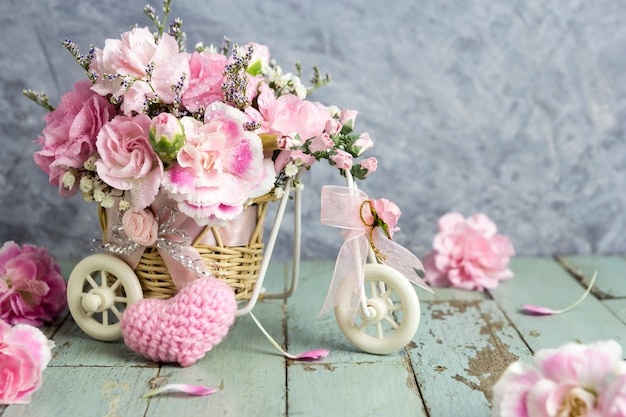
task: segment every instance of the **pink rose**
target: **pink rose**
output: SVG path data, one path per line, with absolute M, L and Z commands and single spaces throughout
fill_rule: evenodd
M 46 125 L 39 139 L 42 149 L 34 154 L 35 163 L 49 176 L 50 183 L 58 187 L 61 194 L 65 196 L 75 194 L 77 187 L 70 190 L 63 189 L 62 175 L 70 168 L 82 169 L 86 160 L 95 152 L 96 137 L 101 127 L 111 119 L 116 113 L 114 106 L 104 97 L 98 95 L 90 90 L 92 83 L 88 80 L 81 80 L 74 84 L 74 90 L 64 95 L 56 109 L 45 116 Z
M 179 151 L 176 163 L 163 175 L 163 187 L 168 193 L 169 197 L 177 201 L 180 211 L 191 217 L 200 225 L 219 224 L 232 219 L 241 213 L 248 199 L 260 196 L 268 192 L 273 187 L 275 176 L 271 160 L 264 158 L 261 140 L 258 135 L 243 128 L 243 124 L 248 120 L 244 113 L 235 108 L 220 102 L 215 102 L 209 106 L 205 115 L 205 125 L 192 117 L 181 118 L 186 134 L 185 146 Z
M 340 119 L 340 123 L 343 125 L 347 125 L 351 128 L 354 128 L 355 121 L 359 111 L 347 109 L 343 109 L 341 112 Z
M 362 133 L 356 141 L 354 142 L 353 147 L 357 156 L 361 156 L 365 151 L 373 147 L 374 144 L 370 137 L 368 133 Z
M 26 404 L 30 402 L 32 393 L 40 387 L 42 382 L 42 374 L 51 359 L 51 350 L 54 346 L 53 342 L 48 340 L 46 336 L 37 328 L 26 324 L 18 324 L 13 327 L 0 319 L 0 405 L 17 404 Z
M 514 249 L 509 238 L 497 233 L 496 225 L 484 214 L 478 214 L 466 219 L 459 213 L 448 213 L 440 218 L 438 224 L 439 232 L 435 237 L 433 243 L 433 251 L 425 257 L 426 265 L 425 280 L 434 286 L 451 286 L 463 289 L 473 290 L 494 289 L 501 281 L 513 278 L 513 273 L 508 267 L 510 259 L 514 254 Z
M 142 114 L 132 117 L 118 115 L 102 128 L 98 135 L 96 144 L 100 158 L 96 163 L 97 172 L 103 181 L 112 187 L 119 190 L 130 191 L 131 202 L 136 210 L 140 210 L 151 205 L 158 191 L 163 170 L 163 164 L 154 151 L 149 141 L 149 133 L 151 121 L 148 116 Z
M 351 154 L 343 150 L 337 149 L 335 154 L 330 156 L 330 159 L 338 169 L 351 170 L 353 162 L 353 158 Z
M 123 97 L 122 109 L 125 115 L 131 115 L 135 112 L 140 113 L 143 109 L 143 103 L 146 98 L 151 99 L 157 96 L 163 103 L 172 103 L 177 96 L 177 92 L 171 88 L 181 83 L 179 94 L 185 89 L 188 82 L 189 66 L 185 53 L 180 53 L 178 44 L 174 38 L 167 33 L 163 35 L 157 44 L 151 31 L 147 28 L 135 28 L 120 35 L 122 39 L 106 39 L 104 49 L 95 48 L 95 58 L 89 68 L 99 77 L 92 89 L 104 96 L 111 94 L 116 98 Z M 152 74 L 148 75 L 146 69 L 153 63 Z M 126 82 L 131 84 L 129 88 L 125 87 Z
M 331 116 L 327 108 L 320 103 L 304 100 L 293 94 L 287 94 L 276 98 L 273 90 L 267 84 L 261 84 L 258 98 L 258 111 L 251 107 L 246 110 L 253 119 L 263 124 L 257 133 L 272 133 L 281 134 L 298 133 L 302 142 L 321 134 L 324 130 L 327 121 Z
M 316 136 L 311 142 L 308 147 L 309 151 L 313 153 L 316 152 L 322 152 L 330 149 L 335 145 L 331 138 L 329 134 L 325 132 Z
M 124 212 L 122 219 L 122 226 L 127 236 L 134 242 L 142 246 L 148 247 L 153 245 L 156 241 L 158 233 L 158 223 L 152 212 L 147 209 L 137 211 L 129 209 Z
M 220 53 L 200 52 L 194 52 L 188 56 L 190 73 L 188 86 L 182 97 L 182 103 L 186 109 L 192 112 L 196 112 L 212 103 L 223 99 L 222 84 L 224 80 L 223 72 L 227 64 L 227 57 Z
M 368 176 L 372 173 L 376 171 L 377 167 L 377 160 L 375 157 L 371 157 L 361 161 L 360 164 L 361 168 L 362 168 L 368 171 L 367 172 L 364 177 Z
M 397 225 L 401 212 L 398 206 L 393 202 L 385 198 L 375 199 L 370 200 L 371 205 L 378 219 L 375 223 L 382 223 L 381 225 L 384 231 L 391 240 L 393 236 L 393 232 L 398 231 Z
M 584 345 L 569 343 L 557 349 L 546 349 L 536 352 L 532 365 L 517 361 L 509 366 L 494 386 L 494 394 L 492 404 L 492 417 L 542 417 L 573 416 L 626 417 L 626 361 L 622 361 L 622 347 L 616 341 L 610 340 Z
M 60 267 L 53 259 L 45 248 L 26 244 L 21 247 L 13 241 L 7 241 L 0 249 L 0 318 L 10 324 L 22 323 L 40 326 L 45 322 L 51 322 L 62 312 L 66 305 L 66 285 L 61 273 Z

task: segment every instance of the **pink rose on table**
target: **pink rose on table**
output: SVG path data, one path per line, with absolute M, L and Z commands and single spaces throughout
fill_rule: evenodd
M 46 336 L 37 328 L 26 324 L 19 324 L 13 327 L 0 319 L 0 404 L 26 404 L 30 402 L 32 393 L 40 387 L 42 382 L 42 374 L 51 359 L 51 350 L 54 346 L 53 342 L 48 340 Z
M 164 175 L 162 186 L 168 193 L 169 197 L 177 201 L 180 211 L 192 218 L 200 225 L 221 224 L 234 218 L 242 212 L 248 200 L 262 195 L 270 191 L 274 184 L 275 174 L 271 160 L 264 158 L 261 140 L 258 135 L 243 128 L 243 124 L 248 120 L 244 113 L 219 101 L 210 105 L 205 115 L 205 124 L 190 117 L 183 117 L 182 121 L 186 135 L 186 143 L 178 154 L 177 161 Z
M 141 114 L 133 117 L 118 115 L 102 128 L 97 137 L 96 145 L 100 158 L 96 163 L 97 172 L 104 182 L 116 189 L 130 191 L 131 203 L 137 211 L 149 206 L 157 195 L 163 171 L 163 164 L 154 151 L 149 140 L 149 133 L 151 121 L 148 116 Z
M 513 273 L 508 267 L 511 258 L 514 254 L 514 249 L 509 238 L 497 233 L 497 226 L 484 214 L 477 214 L 465 219 L 460 213 L 448 213 L 440 218 L 438 222 L 439 231 L 433 242 L 433 251 L 425 257 L 426 271 L 424 280 L 434 286 L 450 286 L 468 290 L 480 290 L 496 288 L 500 281 L 507 280 L 513 277 Z
M 86 160 L 95 152 L 96 137 L 101 127 L 111 119 L 116 113 L 114 106 L 104 97 L 99 96 L 90 89 L 92 83 L 88 80 L 81 80 L 74 85 L 74 90 L 62 96 L 60 103 L 56 109 L 45 116 L 46 125 L 39 139 L 42 149 L 34 153 L 34 159 L 36 163 L 49 177 L 50 183 L 59 187 L 60 194 L 67 196 L 76 193 L 77 187 L 68 190 L 63 187 L 62 176 L 70 168 L 82 169 Z
M 51 322 L 62 312 L 66 305 L 66 285 L 61 273 L 60 267 L 53 259 L 45 248 L 26 244 L 21 247 L 13 241 L 6 241 L 0 249 L 0 318 L 10 324 L 17 324 L 21 323 L 40 326 L 45 322 Z
M 616 341 L 610 340 L 585 345 L 570 343 L 556 349 L 541 350 L 536 353 L 531 364 L 518 361 L 508 367 L 495 385 L 492 406 L 492 417 L 560 417 L 577 416 L 626 417 L 626 361 L 622 360 L 622 347 Z
M 206 51 L 204 52 L 194 52 L 189 55 L 189 62 L 190 74 L 188 87 L 182 95 L 182 103 L 186 109 L 192 112 L 196 112 L 212 103 L 223 99 L 222 84 L 224 80 L 223 72 L 227 64 L 227 57 L 220 53 L 211 53 Z
M 151 211 L 147 209 L 137 211 L 129 209 L 124 212 L 122 219 L 122 225 L 125 233 L 132 241 L 142 246 L 152 246 L 156 241 L 158 234 L 158 223 L 155 217 Z

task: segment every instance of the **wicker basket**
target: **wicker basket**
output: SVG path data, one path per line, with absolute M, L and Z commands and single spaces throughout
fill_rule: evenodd
M 203 229 L 201 233 L 192 244 L 215 276 L 229 285 L 235 291 L 236 300 L 249 299 L 259 274 L 264 248 L 263 239 L 264 221 L 269 203 L 273 198 L 265 196 L 255 200 L 254 204 L 245 210 L 256 210 L 256 225 L 246 246 L 226 246 L 217 228 L 208 226 Z M 166 266 L 156 247 L 148 247 L 144 251 L 134 271 L 142 287 L 144 298 L 151 298 L 168 299 L 176 294 L 177 290 Z M 104 232 L 107 227 L 105 210 L 100 209 L 99 216 L 101 226 Z M 211 245 L 199 243 L 209 232 L 213 235 L 215 244 Z

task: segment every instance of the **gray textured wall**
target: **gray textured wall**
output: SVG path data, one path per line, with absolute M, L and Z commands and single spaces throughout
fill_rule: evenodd
M 252 40 L 269 45 L 274 57 L 288 70 L 294 60 L 301 60 L 305 69 L 318 65 L 333 76 L 333 82 L 310 98 L 360 110 L 357 128 L 368 131 L 377 144 L 371 153 L 380 159 L 379 171 L 362 185 L 370 197 L 387 197 L 396 201 L 403 211 L 397 240 L 420 255 L 430 248 L 438 217 L 447 211 L 484 212 L 513 240 L 518 254 L 626 253 L 626 223 L 625 206 L 626 144 L 623 128 L 626 117 L 626 2 L 611 0 L 550 0 L 494 2 L 490 0 L 368 0 L 263 0 L 174 0 L 173 15 L 182 17 L 191 49 L 197 41 L 220 44 L 224 34 L 241 44 Z M 83 73 L 59 43 L 67 36 L 85 50 L 92 44 L 102 47 L 106 38 L 116 38 L 135 23 L 150 25 L 142 12 L 144 0 L 9 0 L 0 18 L 0 131 L 2 147 L 0 154 L 0 239 L 46 245 L 58 258 L 79 258 L 89 253 L 89 240 L 99 235 L 94 206 L 84 203 L 80 197 L 62 200 L 31 159 L 44 111 L 20 95 L 23 87 L 47 91 L 54 105 Z M 319 225 L 319 188 L 326 183 L 339 183 L 332 169 L 319 165 L 306 176 L 304 254 L 308 258 L 333 258 L 341 242 L 336 230 Z M 277 258 L 289 258 L 289 224 L 281 236 Z

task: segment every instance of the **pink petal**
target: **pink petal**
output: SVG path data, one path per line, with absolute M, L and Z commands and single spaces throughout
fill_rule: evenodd
M 293 359 L 298 360 L 316 360 L 325 357 L 329 354 L 329 350 L 321 349 L 315 349 L 317 350 L 312 350 L 298 354 L 293 356 Z
M 522 312 L 539 315 L 551 315 L 560 314 L 565 312 L 574 308 L 584 300 L 590 292 L 594 284 L 597 277 L 597 272 L 596 270 L 588 287 L 581 297 L 575 302 L 569 306 L 565 308 L 559 310 L 555 310 L 548 307 L 531 305 L 527 304 L 523 305 Z
M 542 306 L 531 305 L 529 304 L 524 304 L 522 308 L 523 312 L 539 315 L 549 315 L 558 314 L 558 311 L 556 311 L 550 308 Z
M 216 392 L 218 389 L 202 386 L 198 386 L 186 384 L 169 384 L 164 386 L 150 391 L 144 394 L 142 398 L 146 398 L 167 392 L 179 392 L 195 396 L 203 396 L 210 395 Z

